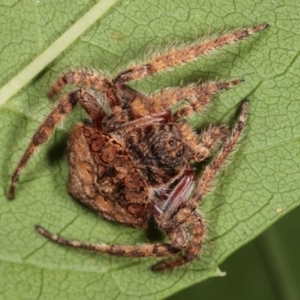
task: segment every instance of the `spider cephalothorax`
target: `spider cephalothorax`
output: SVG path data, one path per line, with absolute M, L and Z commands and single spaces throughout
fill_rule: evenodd
M 202 217 L 198 210 L 198 204 L 209 191 L 213 181 L 239 140 L 244 127 L 248 104 L 247 100 L 243 101 L 237 123 L 230 132 L 228 125 L 208 126 L 198 136 L 183 118 L 203 109 L 217 92 L 241 83 L 241 79 L 218 83 L 214 82 L 200 83 L 178 88 L 168 89 L 150 96 L 144 95 L 126 86 L 126 82 L 140 79 L 170 67 L 188 62 L 217 48 L 242 39 L 266 28 L 267 24 L 261 24 L 251 28 L 234 31 L 217 38 L 204 41 L 169 51 L 151 60 L 147 63 L 134 65 L 111 80 L 95 72 L 73 70 L 66 73 L 58 80 L 49 93 L 50 98 L 59 93 L 65 84 L 79 84 L 83 87 L 69 93 L 58 100 L 52 111 L 37 130 L 12 176 L 8 198 L 14 198 L 14 188 L 20 173 L 35 150 L 48 139 L 57 124 L 78 104 L 85 109 L 90 118 L 90 124 L 79 123 L 72 129 L 68 143 L 69 182 L 68 187 L 69 193 L 107 219 L 138 228 L 146 228 L 150 217 L 154 218 L 159 228 L 169 236 L 170 243 L 157 243 L 132 246 L 124 245 L 90 244 L 72 241 L 51 233 L 37 225 L 37 232 L 57 243 L 121 256 L 143 257 L 148 256 L 172 256 L 169 260 L 161 262 L 154 266 L 152 270 L 161 271 L 182 265 L 196 258 L 201 249 L 206 230 Z M 210 156 L 213 151 L 222 145 L 222 149 L 219 153 L 205 169 L 199 181 L 195 184 L 195 171 L 189 166 L 193 162 L 200 162 Z M 170 105 L 183 102 L 173 115 L 169 109 Z M 109 109 L 103 107 L 103 97 L 107 102 Z

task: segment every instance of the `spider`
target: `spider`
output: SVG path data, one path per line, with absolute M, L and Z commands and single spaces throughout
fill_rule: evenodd
M 62 96 L 56 103 L 52 111 L 38 128 L 15 170 L 11 179 L 8 198 L 13 199 L 16 183 L 28 160 L 38 147 L 47 141 L 57 124 L 63 120 L 73 109 L 76 104 L 81 105 L 86 111 L 90 119 L 89 124 L 79 123 L 72 129 L 68 142 L 68 156 L 69 172 L 68 193 L 91 208 L 104 218 L 137 228 L 146 228 L 150 218 L 154 218 L 157 225 L 168 236 L 170 243 L 154 243 L 138 245 L 121 245 L 93 244 L 70 240 L 50 232 L 40 226 L 35 226 L 38 233 L 58 244 L 126 257 L 170 257 L 152 266 L 153 271 L 162 271 L 183 265 L 198 257 L 206 234 L 206 229 L 202 215 L 198 210 L 198 205 L 210 190 L 213 182 L 221 168 L 228 162 L 228 158 L 240 139 L 245 123 L 248 105 L 248 100 L 244 100 L 236 123 L 231 131 L 227 125 L 208 126 L 198 136 L 186 121 L 186 117 L 203 110 L 216 93 L 241 83 L 242 78 L 226 82 L 213 82 L 199 83 L 177 88 L 167 89 L 149 96 L 127 87 L 126 82 L 137 80 L 175 66 L 188 62 L 217 48 L 243 39 L 266 28 L 268 24 L 259 24 L 251 28 L 237 30 L 218 37 L 167 51 L 143 64 L 136 64 L 109 80 L 99 73 L 80 70 L 70 70 L 60 77 L 47 95 L 52 97 L 58 94 L 67 83 L 82 86 Z M 200 179 L 196 181 L 196 172 L 191 166 L 191 162 L 202 162 L 220 147 L 218 154 L 204 170 Z M 173 115 L 169 107 L 177 103 L 182 103 Z M 108 108 L 103 105 L 103 99 L 107 100 Z

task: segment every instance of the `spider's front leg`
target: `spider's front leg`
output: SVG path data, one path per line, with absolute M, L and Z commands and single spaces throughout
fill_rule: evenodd
M 37 148 L 48 140 L 53 131 L 57 124 L 61 122 L 73 109 L 78 102 L 87 112 L 93 124 L 97 128 L 101 128 L 102 121 L 105 115 L 105 112 L 97 100 L 97 97 L 93 91 L 85 89 L 79 89 L 75 91 L 67 94 L 57 101 L 51 113 L 47 117 L 44 121 L 39 127 L 32 138 L 30 143 L 18 164 L 12 176 L 9 189 L 9 193 L 8 195 L 9 199 L 13 199 L 15 186 L 20 174 L 24 168 L 30 158 Z
M 236 79 L 231 81 L 216 83 L 218 82 L 197 83 L 184 87 L 173 88 L 164 90 L 151 96 L 145 96 L 143 95 L 132 98 L 132 101 L 128 101 L 130 109 L 130 113 L 133 117 L 138 118 L 146 116 L 150 113 L 155 114 L 162 112 L 177 103 L 184 101 L 185 104 L 177 111 L 173 117 L 173 122 L 181 118 L 189 116 L 192 113 L 197 111 L 199 112 L 204 110 L 216 94 L 224 90 L 230 89 L 232 87 L 239 84 L 244 80 L 240 79 Z
M 266 29 L 268 25 L 265 23 L 257 25 L 250 28 L 236 30 L 215 38 L 206 40 L 200 41 L 191 45 L 180 47 L 167 51 L 161 55 L 155 57 L 144 64 L 136 64 L 116 76 L 112 81 L 117 88 L 117 89 L 123 87 L 128 82 L 134 80 L 138 80 L 162 71 L 166 69 L 192 61 L 198 57 L 206 54 L 214 50 L 243 39 L 255 33 Z
M 207 166 L 202 175 L 195 191 L 190 200 L 186 202 L 177 199 L 183 199 L 182 194 L 186 194 L 184 187 L 188 185 L 182 185 L 183 187 L 176 192 L 176 197 L 168 199 L 166 203 L 175 203 L 174 205 L 168 204 L 171 208 L 171 212 L 166 214 L 161 211 L 160 215 L 156 218 L 160 228 L 166 232 L 171 240 L 171 244 L 176 247 L 183 250 L 182 255 L 170 260 L 159 263 L 153 267 L 153 271 L 162 271 L 166 269 L 171 269 L 178 266 L 183 265 L 197 257 L 201 249 L 203 240 L 205 235 L 205 227 L 201 215 L 197 210 L 199 202 L 207 195 L 218 173 L 226 163 L 230 154 L 231 154 L 240 139 L 245 123 L 248 106 L 248 102 L 246 99 L 242 104 L 241 110 L 238 121 L 232 131 L 231 135 L 224 143 L 222 149 L 210 165 Z M 179 186 L 182 181 L 188 182 L 187 178 L 183 178 L 178 185 Z

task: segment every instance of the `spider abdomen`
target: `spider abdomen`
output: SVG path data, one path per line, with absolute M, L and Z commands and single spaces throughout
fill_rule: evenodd
M 68 143 L 69 153 L 69 166 L 70 168 L 68 189 L 69 193 L 82 202 L 91 207 L 101 215 L 109 219 L 119 220 L 118 222 L 137 227 L 145 227 L 151 215 L 151 209 L 149 209 L 149 190 L 142 175 L 137 170 L 132 161 L 123 148 L 123 145 L 111 135 L 98 130 L 94 127 L 80 123 L 73 129 Z

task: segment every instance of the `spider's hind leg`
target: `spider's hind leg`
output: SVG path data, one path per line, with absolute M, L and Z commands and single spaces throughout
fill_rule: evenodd
M 95 244 L 86 243 L 78 241 L 72 240 L 67 239 L 61 236 L 52 233 L 40 226 L 36 226 L 37 232 L 48 239 L 58 244 L 71 247 L 89 250 L 102 253 L 106 253 L 112 255 L 123 257 L 157 257 L 170 256 L 175 254 L 179 252 L 180 250 L 167 243 L 141 244 L 142 245 L 119 245 L 121 244 L 108 245 L 103 243 Z
M 195 206 L 196 208 L 198 202 L 207 195 L 211 188 L 215 179 L 220 171 L 228 161 L 230 154 L 235 150 L 238 143 L 241 138 L 245 125 L 249 103 L 249 100 L 244 100 L 241 106 L 241 110 L 237 121 L 230 135 L 223 144 L 222 148 L 218 154 L 213 160 L 205 169 L 201 177 L 195 194 L 189 202 L 188 202 L 191 207 Z

